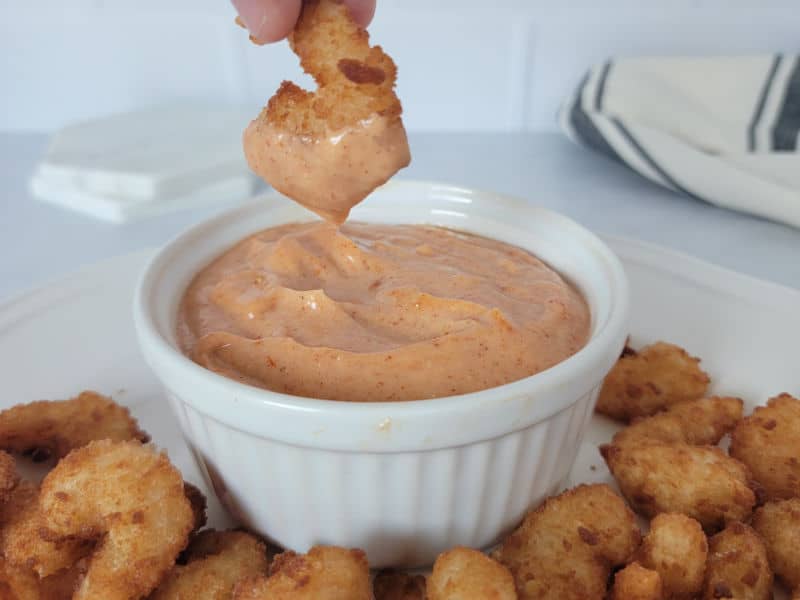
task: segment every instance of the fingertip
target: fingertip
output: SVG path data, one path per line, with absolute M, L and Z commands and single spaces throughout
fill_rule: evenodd
M 376 8 L 376 0 L 345 0 L 348 6 L 354 19 L 361 27 L 366 28 L 371 22 L 374 16 Z
M 256 42 L 263 43 L 270 43 L 278 41 L 286 37 L 293 29 L 300 13 L 301 0 L 231 0 L 234 6 L 246 27 Z

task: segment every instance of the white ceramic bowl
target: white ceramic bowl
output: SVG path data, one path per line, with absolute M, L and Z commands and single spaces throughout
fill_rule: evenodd
M 570 469 L 593 410 L 599 385 L 622 350 L 627 331 L 628 285 L 620 262 L 600 239 L 567 218 L 524 202 L 490 193 L 428 183 L 404 182 L 382 187 L 353 211 L 352 219 L 391 223 L 430 223 L 475 232 L 529 249 L 577 285 L 588 301 L 593 318 L 590 342 L 574 356 L 542 373 L 493 389 L 440 399 L 389 403 L 348 403 L 290 396 L 247 386 L 204 369 L 182 355 L 176 344 L 176 316 L 179 300 L 192 277 L 213 258 L 249 234 L 274 225 L 313 218 L 307 212 L 277 195 L 229 212 L 190 229 L 165 246 L 150 263 L 142 277 L 135 300 L 135 323 L 143 355 L 164 386 L 187 440 L 219 498 L 242 523 L 283 546 L 303 552 L 317 542 L 365 549 L 373 567 L 429 565 L 439 552 L 455 545 L 485 548 L 518 523 L 527 510 L 557 490 Z

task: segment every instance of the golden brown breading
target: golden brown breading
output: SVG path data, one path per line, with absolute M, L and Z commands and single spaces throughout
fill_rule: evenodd
M 711 397 L 675 404 L 662 413 L 640 419 L 616 434 L 611 443 L 599 449 L 624 495 L 637 512 L 649 517 L 665 512 L 683 513 L 699 521 L 706 530 L 715 531 L 729 521 L 747 519 L 757 500 L 752 479 L 746 467 L 717 448 L 706 444 L 715 444 L 734 427 L 741 415 L 742 403 L 739 398 Z
M 180 473 L 164 455 L 150 446 L 134 441 L 115 442 L 104 440 L 93 442 L 68 454 L 46 477 L 42 483 L 39 502 L 44 528 L 41 535 L 51 540 L 70 538 L 99 540 L 91 556 L 87 572 L 74 596 L 75 600 L 85 600 L 102 597 L 106 600 L 126 600 L 143 597 L 153 590 L 174 563 L 177 556 L 186 545 L 196 518 L 184 489 L 184 483 Z
M 78 565 L 41 580 L 30 570 L 15 566 L 0 557 L 0 600 L 71 600 L 75 588 L 82 574 L 82 565 Z
M 242 579 L 267 574 L 268 562 L 265 546 L 253 536 L 243 532 L 206 530 L 197 535 L 192 541 L 186 552 L 189 561 L 184 565 L 176 565 L 149 598 L 153 600 L 231 600 L 234 586 Z
M 514 579 L 507 568 L 479 551 L 462 547 L 458 547 L 439 555 L 435 562 L 427 583 L 427 592 L 429 600 L 516 600 L 517 596 Z
M 649 416 L 677 402 L 696 399 L 705 395 L 710 380 L 708 376 L 699 366 L 700 360 L 691 356 L 680 347 L 663 342 L 658 342 L 637 351 L 627 348 L 606 378 L 598 399 L 596 411 L 618 420 L 628 421 L 636 417 Z
M 40 600 L 40 590 L 38 577 L 31 571 L 15 567 L 0 557 L 0 600 Z
M 4 451 L 0 450 L 0 503 L 4 502 L 8 499 L 19 480 L 19 476 L 16 468 L 16 464 L 14 458 Z
M 800 400 L 784 393 L 769 400 L 766 407 L 757 407 L 751 416 L 740 422 L 733 432 L 730 449 L 730 454 L 748 466 L 756 480 L 764 490 L 765 498 L 770 500 L 800 497 Z
M 47 577 L 73 565 L 79 560 L 89 554 L 94 546 L 93 540 L 67 539 L 52 541 L 43 539 L 39 533 L 44 524 L 38 506 L 39 490 L 37 485 L 27 481 L 22 481 L 15 488 L 5 503 L 0 505 L 0 553 L 13 565 L 34 571 L 41 578 Z M 195 515 L 195 531 L 205 525 L 205 498 L 197 488 L 187 483 L 185 489 Z
M 413 575 L 403 572 L 389 570 L 378 573 L 373 582 L 373 592 L 376 600 L 426 600 L 426 581 L 424 576 L 420 575 Z
M 391 58 L 378 46 L 370 47 L 368 33 L 353 21 L 346 4 L 333 0 L 304 0 L 302 12 L 293 32 L 289 36 L 290 45 L 299 58 L 304 71 L 314 78 L 319 87 L 316 95 L 311 95 L 313 111 L 302 120 L 298 111 L 289 116 L 290 131 L 314 137 L 349 126 L 374 114 L 399 116 L 402 112 L 400 103 L 393 90 L 398 70 Z M 276 95 L 270 101 L 268 119 L 278 116 L 273 112 L 281 103 L 280 95 Z M 299 118 L 291 123 L 294 116 Z
M 762 538 L 766 547 L 770 564 L 775 574 L 791 589 L 796 588 L 800 591 L 800 498 L 771 502 L 758 509 L 754 515 L 752 525 L 755 530 Z
M 730 524 L 721 532 L 711 538 L 709 544 L 709 553 L 704 588 L 704 599 L 734 598 L 738 600 L 770 600 L 772 596 L 773 575 L 768 563 L 766 550 L 760 537 L 748 526 L 737 522 Z
M 624 564 L 638 547 L 641 537 L 633 514 L 621 498 L 605 484 L 578 486 L 559 495 L 548 499 L 538 508 L 527 515 L 519 528 L 509 535 L 492 554 L 495 559 L 509 568 L 515 580 L 518 595 L 521 600 L 538 599 L 583 600 L 602 599 L 606 592 L 606 585 L 612 567 Z
M 612 444 L 619 446 L 628 443 L 684 443 L 692 445 L 716 445 L 724 435 L 732 430 L 742 417 L 743 403 L 741 399 L 732 397 L 720 397 L 716 396 L 673 404 L 663 412 L 648 417 L 637 419 L 629 426 L 619 431 L 612 440 Z
M 37 461 L 52 458 L 61 459 L 72 450 L 84 446 L 93 440 L 110 439 L 115 441 L 132 440 L 146 441 L 150 438 L 139 429 L 136 421 L 130 414 L 128 409 L 117 404 L 109 398 L 92 391 L 85 391 L 73 399 L 61 401 L 40 401 L 18 405 L 0 412 L 0 448 L 12 452 L 31 455 Z
M 72 566 L 91 551 L 93 545 L 92 541 L 67 539 L 56 541 L 46 541 L 40 535 L 43 523 L 38 507 L 39 490 L 35 484 L 23 480 L 13 491 L 6 503 L 0 506 L 0 553 L 7 561 L 15 566 L 32 571 L 39 577 L 45 577 Z
M 645 568 L 637 562 L 633 562 L 615 574 L 614 581 L 609 600 L 661 600 L 665 598 L 661 577 L 658 572 Z
M 411 161 L 408 145 L 401 119 L 402 107 L 394 91 L 397 71 L 392 59 L 378 46 L 370 46 L 368 33 L 352 20 L 348 7 L 340 0 L 304 0 L 302 12 L 288 40 L 305 71 L 314 77 L 319 89 L 309 93 L 291 82 L 284 81 L 257 118 L 245 130 L 243 142 L 245 155 L 251 168 L 279 191 L 328 219 L 343 222 L 351 208 Z M 313 168 L 313 176 L 300 172 Z M 355 131 L 362 132 L 361 136 L 350 135 Z M 367 131 L 371 123 L 376 127 Z
M 371 600 L 372 592 L 366 555 L 360 550 L 350 550 L 337 547 L 317 546 L 310 549 L 307 554 L 299 554 L 289 551 L 276 556 L 270 568 L 270 577 L 249 578 L 239 583 L 234 590 L 234 600 Z
M 198 531 L 207 523 L 207 502 L 206 498 L 199 488 L 187 482 L 184 482 L 184 491 L 192 509 L 194 517 L 193 531 Z
M 650 529 L 635 556 L 642 566 L 658 572 L 662 583 L 665 597 L 677 599 L 692 598 L 699 594 L 703 585 L 708 549 L 707 539 L 700 524 L 695 520 L 682 514 L 664 513 L 655 517 L 650 524 Z
M 699 521 L 706 531 L 716 531 L 728 522 L 746 519 L 751 513 L 757 500 L 747 468 L 716 447 L 660 444 L 627 444 L 622 446 L 609 445 L 601 447 L 601 453 L 625 497 L 639 514 L 649 517 L 665 512 L 682 513 Z

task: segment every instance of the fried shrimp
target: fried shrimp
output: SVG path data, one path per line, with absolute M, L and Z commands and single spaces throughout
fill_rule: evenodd
M 136 420 L 132 418 L 127 408 L 122 407 L 109 398 L 92 391 L 86 391 L 71 400 L 57 401 L 39 401 L 15 406 L 0 412 L 0 448 L 12 452 L 31 455 L 37 462 L 51 458 L 61 459 L 72 450 L 79 448 L 94 440 L 107 439 L 116 441 L 131 440 L 148 441 L 149 437 L 139 429 Z
M 184 481 L 184 492 L 191 506 L 193 514 L 193 531 L 198 531 L 207 523 L 207 500 L 203 493 L 196 486 Z
M 638 513 L 650 517 L 666 512 L 682 513 L 699 521 L 706 530 L 716 531 L 727 522 L 747 519 L 757 500 L 750 474 L 745 466 L 714 446 L 735 424 L 741 415 L 742 404 L 740 399 L 713 397 L 675 404 L 662 413 L 635 421 L 632 425 L 616 434 L 610 444 L 601 446 L 600 451 L 624 495 Z
M 664 513 L 655 517 L 650 524 L 650 529 L 635 556 L 642 566 L 659 573 L 665 597 L 675 599 L 694 598 L 702 589 L 708 551 L 708 542 L 700 524 L 695 520 L 682 514 Z
M 401 117 L 401 104 L 394 92 L 396 68 L 391 58 L 378 46 L 369 46 L 369 35 L 353 21 L 346 5 L 340 0 L 304 0 L 301 15 L 289 40 L 305 71 L 313 76 L 318 86 L 317 92 L 308 92 L 289 82 L 284 82 L 260 114 L 246 129 L 243 142 L 245 154 L 251 168 L 277 190 L 329 220 L 340 223 L 346 219 L 351 208 L 411 161 L 407 140 Z
M 490 598 L 494 600 L 516 600 L 517 596 L 514 579 L 507 568 L 479 551 L 467 548 L 458 547 L 440 555 L 435 562 L 427 584 L 428 600 L 484 600 Z
M 13 565 L 34 571 L 40 578 L 44 578 L 68 568 L 90 553 L 94 545 L 94 540 L 73 539 L 69 538 L 52 541 L 43 539 L 40 532 L 43 527 L 43 518 L 38 506 L 39 490 L 35 484 L 23 480 L 14 489 L 6 502 L 0 506 L 0 554 Z M 185 490 L 195 515 L 194 529 L 200 529 L 205 523 L 205 498 L 199 490 L 187 483 Z
M 310 549 L 307 554 L 298 554 L 290 551 L 277 555 L 270 567 L 269 577 L 250 578 L 239 583 L 236 587 L 233 596 L 234 600 L 371 600 L 372 596 L 368 563 L 363 551 L 334 547 L 318 546 Z
M 62 571 L 57 574 L 41 579 L 31 570 L 13 565 L 4 559 L 0 557 L 0 600 L 68 600 L 72 598 L 74 589 L 82 574 L 82 565 L 78 565 Z
M 637 562 L 633 562 L 615 574 L 614 581 L 609 600 L 663 600 L 665 597 L 661 578 L 658 572 L 646 568 Z
M 89 553 L 93 545 L 91 541 L 70 539 L 50 541 L 41 538 L 40 531 L 44 525 L 38 506 L 39 491 L 37 485 L 23 480 L 13 491 L 6 503 L 0 506 L 0 554 L 10 563 L 18 567 L 33 571 L 39 577 L 43 578 L 72 566 Z
M 199 534 L 191 543 L 185 553 L 187 565 L 176 565 L 166 578 L 150 596 L 148 600 L 228 600 L 232 597 L 233 589 L 237 582 L 244 578 L 266 574 L 268 567 L 267 553 L 264 544 L 252 536 L 244 532 L 207 530 Z
M 19 480 L 19 476 L 16 467 L 15 461 L 13 457 L 0 449 L 0 503 L 4 502 L 8 499 Z
M 708 375 L 699 367 L 700 359 L 690 356 L 683 348 L 664 342 L 658 342 L 637 351 L 627 347 L 618 361 L 606 378 L 599 394 L 596 411 L 618 420 L 627 421 L 637 417 L 649 416 L 675 403 L 699 398 L 705 395 L 710 381 Z
M 770 600 L 772 596 L 773 575 L 768 563 L 766 550 L 761 539 L 749 526 L 737 522 L 729 524 L 726 529 L 712 537 L 709 544 L 710 549 L 705 580 L 703 598 L 707 600 L 725 598 L 734 598 L 738 600 Z
M 790 588 L 800 592 L 800 497 L 766 504 L 755 512 L 752 523 L 753 527 L 763 540 L 767 550 L 770 564 L 775 574 Z
M 718 530 L 727 522 L 745 519 L 750 515 L 756 503 L 756 495 L 751 486 L 750 476 L 746 467 L 716 447 L 654 444 L 650 445 L 617 446 L 611 445 L 601 447 L 603 456 L 623 494 L 639 514 L 649 517 L 665 512 L 682 513 L 695 519 L 708 531 Z
M 373 582 L 373 591 L 375 600 L 426 600 L 426 580 L 424 576 L 420 575 L 412 575 L 408 573 L 396 571 L 384 571 L 377 574 Z
M 527 515 L 519 528 L 509 535 L 493 553 L 493 557 L 510 570 L 514 578 L 518 595 L 521 600 L 544 599 L 581 600 L 601 599 L 605 597 L 607 583 L 612 567 L 625 564 L 639 544 L 641 538 L 634 516 L 623 500 L 605 484 L 579 486 L 547 500 L 538 508 Z
M 664 411 L 653 416 L 635 420 L 631 425 L 619 431 L 612 440 L 612 444 L 619 446 L 636 443 L 683 443 L 693 445 L 716 445 L 724 435 L 730 432 L 742 417 L 743 411 L 743 403 L 741 399 L 732 397 L 711 397 L 674 404 Z
M 186 545 L 196 518 L 185 492 L 181 475 L 164 454 L 147 445 L 133 441 L 115 442 L 104 440 L 92 442 L 68 455 L 45 477 L 41 487 L 39 506 L 43 519 L 42 536 L 49 540 L 68 539 L 97 540 L 97 546 L 91 556 L 87 572 L 75 594 L 75 600 L 102 598 L 106 600 L 129 600 L 145 596 L 157 585 Z
M 40 600 L 40 587 L 38 577 L 31 571 L 19 568 L 14 566 L 2 558 L 0 558 L 0 600 Z
M 793 497 L 800 497 L 800 400 L 784 393 L 769 400 L 766 407 L 757 407 L 751 416 L 741 421 L 733 432 L 730 449 L 730 454 L 748 466 L 757 482 L 761 485 L 768 500 L 785 499 Z

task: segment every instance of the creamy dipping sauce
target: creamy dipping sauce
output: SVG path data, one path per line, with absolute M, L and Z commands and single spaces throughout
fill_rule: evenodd
M 260 119 L 254 120 L 245 131 L 243 141 L 245 155 L 252 170 L 280 192 L 331 222 L 340 224 L 345 221 L 351 209 L 378 186 L 384 183 L 401 168 L 410 164 L 410 154 L 405 130 L 399 117 L 387 117 L 373 115 L 368 119 L 359 121 L 357 125 L 330 132 L 319 138 L 305 137 L 288 133 Z
M 433 398 L 482 390 L 535 374 L 568 358 L 587 343 L 591 316 L 583 297 L 554 271 L 525 250 L 497 241 L 432 226 L 349 223 L 339 228 L 328 223 L 304 223 L 271 228 L 243 240 L 198 273 L 186 291 L 179 309 L 178 340 L 183 351 L 199 364 L 231 378 L 274 391 L 316 398 L 349 401 L 395 401 Z

